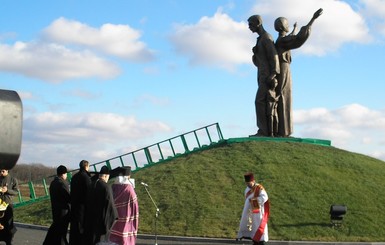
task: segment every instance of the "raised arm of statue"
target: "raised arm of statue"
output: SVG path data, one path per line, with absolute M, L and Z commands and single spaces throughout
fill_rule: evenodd
M 277 110 L 278 114 L 278 135 L 282 137 L 287 137 L 293 134 L 293 122 L 292 118 L 293 113 L 292 104 L 292 82 L 290 65 L 291 61 L 291 50 L 301 47 L 306 41 L 310 35 L 311 31 L 311 26 L 315 20 L 322 14 L 323 11 L 321 7 L 314 13 L 312 18 L 306 26 L 302 26 L 297 34 L 295 34 L 296 24 L 294 26 L 294 30 L 289 35 L 289 25 L 287 19 L 283 17 L 279 17 L 275 20 L 274 25 L 275 29 L 279 34 L 275 44 L 280 60 L 280 73 L 277 77 L 278 82 L 277 91 L 281 96 L 279 101 Z
M 312 18 L 307 25 L 307 26 L 311 26 L 313 24 L 314 20 L 318 18 L 323 12 L 323 9 L 321 8 L 319 9 L 314 13 Z

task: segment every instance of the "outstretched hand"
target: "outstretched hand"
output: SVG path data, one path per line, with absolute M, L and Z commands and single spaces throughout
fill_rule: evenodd
M 313 15 L 313 19 L 315 19 L 319 17 L 323 12 L 323 9 L 321 8 L 317 10 Z
M 319 9 L 314 13 L 312 18 L 308 24 L 307 26 L 309 26 L 309 27 L 313 24 L 314 20 L 318 18 L 323 12 L 323 9 L 321 8 Z

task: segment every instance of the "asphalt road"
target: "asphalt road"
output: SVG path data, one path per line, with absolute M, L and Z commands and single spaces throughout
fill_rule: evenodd
M 252 244 L 248 241 L 244 241 L 236 242 L 235 240 L 223 239 L 208 239 L 202 238 L 180 237 L 163 236 L 145 235 L 138 235 L 138 237 L 136 245 L 152 245 L 156 244 L 160 245 L 164 244 L 164 245 L 168 244 L 172 245 L 176 244 L 187 245 L 196 245 L 200 244 L 205 245 L 205 244 L 210 245 L 235 244 L 243 245 L 247 245 Z M 42 245 L 47 232 L 47 227 L 16 223 L 17 229 L 13 242 L 13 245 Z
M 138 237 L 136 245 L 177 245 L 175 244 L 184 245 L 223 245 L 230 244 L 247 245 L 251 245 L 252 243 L 246 240 L 240 241 L 236 241 L 233 239 L 221 239 L 205 238 L 183 237 L 164 236 L 144 235 L 138 235 Z M 42 245 L 44 239 L 47 232 L 47 227 L 16 223 L 17 231 L 14 238 L 13 245 Z M 317 242 L 295 241 L 269 241 L 268 245 L 338 245 L 385 245 L 385 242 L 371 243 L 364 243 L 366 242 L 359 243 L 343 242 L 345 243 L 331 242 Z M 5 243 L 0 242 L 1 245 Z

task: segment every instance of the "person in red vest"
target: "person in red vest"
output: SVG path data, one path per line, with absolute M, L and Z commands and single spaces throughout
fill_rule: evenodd
M 247 186 L 244 193 L 245 201 L 241 219 L 238 233 L 237 240 L 243 239 L 243 238 L 252 240 L 254 245 L 264 245 L 268 240 L 268 228 L 267 224 L 270 212 L 270 204 L 268 196 L 266 191 L 261 184 L 256 183 L 253 173 L 246 173 L 244 177 L 246 185 Z

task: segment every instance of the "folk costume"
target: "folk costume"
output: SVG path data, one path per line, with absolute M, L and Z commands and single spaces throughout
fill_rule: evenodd
M 114 201 L 118 214 L 118 219 L 114 223 L 112 227 L 110 232 L 109 241 L 121 245 L 135 245 L 137 236 L 139 213 L 139 209 L 137 197 L 133 186 L 129 179 L 130 173 L 131 172 L 129 167 L 123 168 L 119 167 L 121 174 L 117 178 L 112 186 Z
M 91 186 L 91 178 L 90 174 L 84 168 L 80 168 L 79 172 L 74 175 L 71 180 L 71 216 L 70 245 L 80 245 L 84 244 L 85 221 L 86 203 L 88 193 Z
M 57 169 L 57 175 L 51 183 L 49 188 L 50 194 L 52 213 L 52 217 L 53 221 L 46 235 L 43 245 L 68 245 L 67 236 L 70 219 L 70 195 L 68 183 L 62 178 L 58 176 L 68 173 L 66 167 L 61 164 Z
M 270 212 L 270 205 L 267 193 L 261 184 L 255 183 L 253 174 L 245 174 L 245 182 L 253 181 L 253 187 L 246 187 L 244 194 L 245 194 L 245 202 L 243 210 L 238 233 L 237 238 L 240 239 L 244 238 L 253 240 L 254 244 L 261 244 L 268 241 L 268 228 L 267 224 Z

